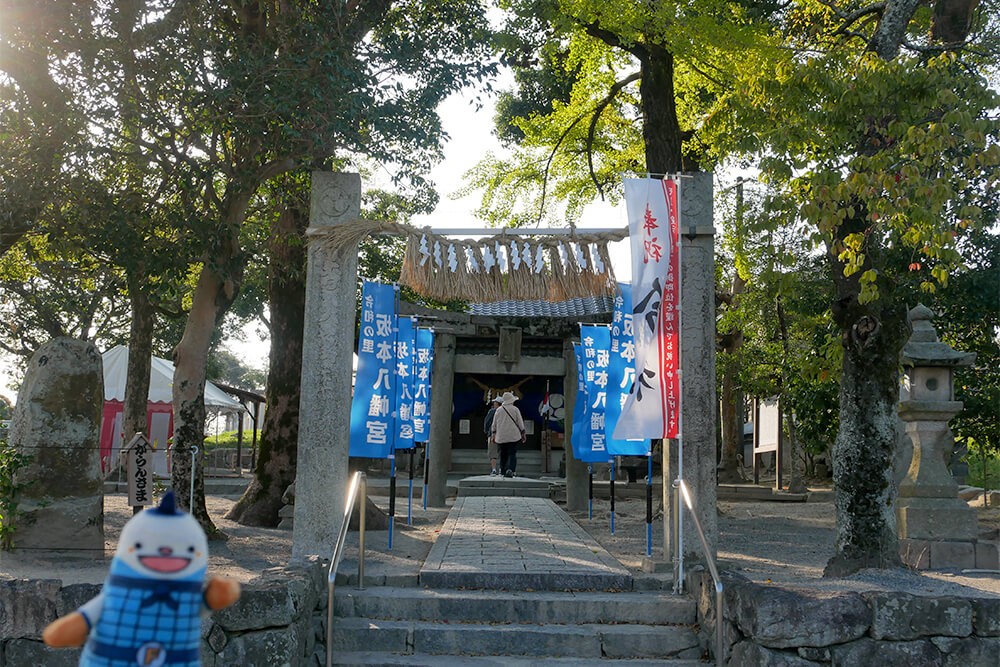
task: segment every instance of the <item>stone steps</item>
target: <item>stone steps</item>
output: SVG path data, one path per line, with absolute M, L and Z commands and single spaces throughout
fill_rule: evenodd
M 622 664 L 675 664 L 667 661 L 680 658 L 695 664 L 701 652 L 694 627 L 696 612 L 693 600 L 660 592 L 602 592 L 510 591 L 377 587 L 364 590 L 339 590 L 335 597 L 334 664 L 381 665 L 503 664 L 512 665 L 560 664 L 586 665 L 622 660 Z M 455 662 L 441 661 L 446 656 Z
M 553 494 L 553 484 L 547 481 L 523 477 L 506 478 L 500 476 L 478 475 L 460 480 L 458 486 L 458 497 L 477 496 L 512 496 L 546 498 L 551 498 Z
M 608 667 L 609 659 L 583 659 L 579 657 L 563 658 L 540 658 L 505 656 L 446 656 L 426 654 L 392 655 L 373 652 L 343 652 L 334 657 L 333 664 L 340 666 L 359 667 L 559 667 Z M 610 662 L 616 667 L 704 667 L 705 663 L 694 659 L 621 659 Z
M 453 449 L 451 453 L 450 472 L 456 474 L 464 474 L 477 475 L 489 473 L 489 461 L 485 449 Z M 542 459 L 540 450 L 520 449 L 517 452 L 517 472 L 524 475 L 541 475 Z

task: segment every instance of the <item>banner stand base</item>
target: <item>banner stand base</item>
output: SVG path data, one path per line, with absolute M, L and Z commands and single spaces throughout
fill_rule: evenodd
M 641 571 L 648 574 L 660 574 L 667 573 L 672 574 L 674 569 L 674 565 L 672 561 L 665 560 L 649 557 L 643 557 L 641 560 Z

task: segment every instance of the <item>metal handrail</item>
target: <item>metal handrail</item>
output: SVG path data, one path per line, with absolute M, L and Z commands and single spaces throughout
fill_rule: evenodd
M 686 506 L 694 522 L 699 539 L 701 543 L 709 570 L 714 582 L 716 594 L 716 664 L 720 667 L 724 665 L 723 638 L 724 604 L 723 585 L 702 528 L 698 517 L 694 510 L 693 505 L 688 488 L 682 479 L 676 479 L 673 484 L 678 486 Z
M 328 597 L 326 643 L 326 667 L 332 667 L 334 603 L 334 589 L 336 574 L 342 556 L 351 517 L 359 496 L 359 489 L 362 506 L 359 516 L 359 547 L 358 570 L 358 590 L 364 589 L 365 526 L 366 522 L 365 500 L 367 495 L 367 485 L 365 472 L 357 471 L 350 480 L 344 517 L 332 556 L 328 576 Z

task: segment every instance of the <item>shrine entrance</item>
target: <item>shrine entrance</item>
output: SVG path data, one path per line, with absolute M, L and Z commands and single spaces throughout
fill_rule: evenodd
M 348 449 L 357 275 L 358 242 L 370 234 L 398 234 L 409 238 L 401 281 L 430 298 L 475 303 L 560 306 L 558 315 L 547 317 L 521 311 L 507 315 L 427 311 L 426 319 L 435 329 L 427 506 L 444 507 L 451 451 L 462 451 L 463 429 L 483 440 L 480 412 L 485 413 L 485 399 L 469 414 L 467 427 L 453 417 L 456 392 L 469 391 L 465 385 L 474 377 L 485 383 L 535 378 L 560 378 L 570 407 L 576 399 L 576 361 L 569 340 L 579 334 L 580 315 L 567 316 L 566 303 L 609 294 L 614 285 L 606 244 L 628 235 L 628 229 L 585 233 L 581 230 L 448 230 L 453 235 L 496 237 L 473 243 L 443 236 L 430 229 L 361 219 L 361 180 L 357 174 L 314 172 L 310 216 L 296 490 L 292 556 L 296 558 L 326 553 L 339 532 L 347 502 Z M 681 365 L 684 370 L 682 417 L 684 447 L 671 447 L 671 463 L 664 456 L 663 479 L 683 474 L 695 492 L 693 512 L 698 516 L 710 545 L 716 540 L 714 335 L 715 329 L 712 174 L 697 173 L 677 176 L 684 179 L 680 198 L 680 289 L 684 312 L 680 333 Z M 566 465 L 567 508 L 582 509 L 586 503 L 586 466 L 573 459 Z M 685 550 L 694 552 L 699 539 L 689 523 L 676 521 Z M 495 338 L 496 346 L 486 355 L 465 353 L 465 346 Z M 680 503 L 664 498 L 664 532 L 680 511 Z M 554 347 L 548 354 L 535 354 L 522 343 L 547 338 Z M 516 355 L 508 344 L 516 329 L 519 349 Z M 531 240 L 517 236 L 523 231 Z

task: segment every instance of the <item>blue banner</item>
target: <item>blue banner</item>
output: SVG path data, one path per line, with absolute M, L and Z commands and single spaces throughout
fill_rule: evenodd
M 582 348 L 581 343 L 573 343 L 577 372 L 577 391 L 573 409 L 571 437 L 571 446 L 574 458 L 582 461 L 584 442 L 589 440 L 589 429 L 585 421 L 585 407 L 587 399 Z
M 396 289 L 393 285 L 365 282 L 362 291 L 362 303 L 358 350 L 358 362 L 351 412 L 349 456 L 369 458 L 387 458 L 392 451 L 394 438 L 393 413 L 395 407 Z
M 610 363 L 605 427 L 608 451 L 613 455 L 646 455 L 649 451 L 649 439 L 630 440 L 613 438 L 613 433 L 635 378 L 635 351 L 631 284 L 625 283 L 618 283 L 619 294 L 615 297 L 611 329 Z
M 584 391 L 577 399 L 583 398 L 584 413 L 583 424 L 588 436 L 581 443 L 579 460 L 590 463 L 597 462 L 607 462 L 610 458 L 607 448 L 607 438 L 605 432 L 605 415 L 608 391 L 608 370 L 610 363 L 610 329 L 606 326 L 581 325 L 581 352 L 583 363 L 583 375 Z
M 433 366 L 433 355 L 434 333 L 432 329 L 426 328 L 418 328 L 416 333 L 415 354 L 415 368 L 413 410 L 413 436 L 415 442 L 428 442 L 430 433 L 430 419 L 431 381 Z
M 395 449 L 411 449 L 414 445 L 413 408 L 414 394 L 415 322 L 413 317 L 402 317 L 397 319 L 396 358 L 396 417 L 395 430 L 396 436 L 394 445 Z

